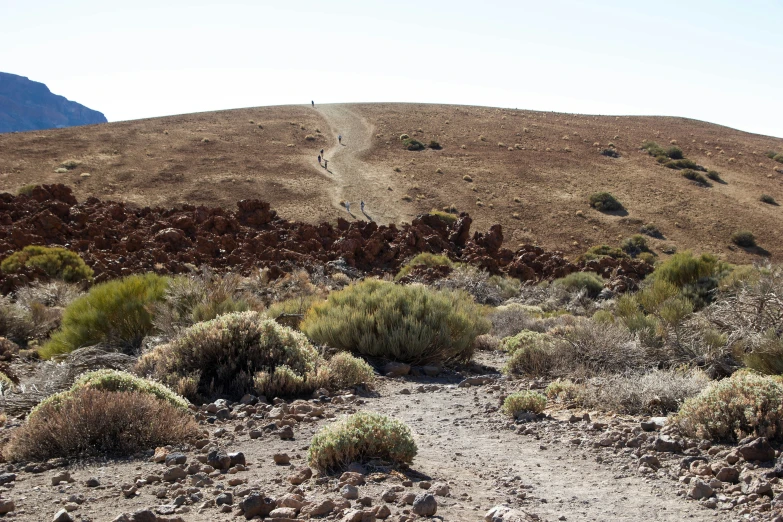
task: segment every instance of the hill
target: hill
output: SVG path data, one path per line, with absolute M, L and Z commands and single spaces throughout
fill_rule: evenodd
M 575 256 L 594 244 L 616 245 L 648 223 L 654 223 L 664 238 L 649 240 L 656 253 L 688 249 L 716 252 L 733 261 L 750 261 L 757 253 L 783 255 L 783 220 L 780 206 L 759 201 L 763 193 L 783 202 L 783 165 L 766 156 L 767 151 L 783 152 L 782 139 L 747 133 L 709 123 L 673 117 L 593 116 L 478 107 L 405 104 L 353 104 L 343 105 L 262 107 L 113 123 L 94 127 L 61 129 L 0 136 L 0 190 L 13 192 L 30 183 L 63 183 L 72 187 L 77 198 L 118 199 L 141 206 L 169 206 L 183 203 L 233 208 L 239 199 L 256 198 L 270 202 L 283 218 L 314 223 L 352 217 L 338 203 L 350 201 L 354 219 L 373 219 L 381 223 L 406 221 L 433 208 L 449 207 L 470 212 L 477 230 L 486 230 L 494 223 L 502 223 L 507 246 L 530 242 Z M 667 168 L 640 147 L 649 140 L 663 147 L 678 146 L 685 158 L 720 175 L 706 187 L 682 177 L 683 171 Z M 625 209 L 605 214 L 588 206 L 589 195 L 603 191 L 615 194 Z M 731 234 L 742 229 L 753 232 L 762 248 L 746 251 L 731 244 Z M 400 139 L 402 133 L 427 145 L 436 140 L 441 148 L 409 151 Z M 329 170 L 319 167 L 315 157 L 325 148 Z M 617 158 L 600 154 L 607 147 L 619 153 Z M 367 203 L 366 217 L 357 209 L 360 199 Z
M 52 93 L 47 86 L 39 82 L 32 81 L 25 77 L 7 73 L 0 72 L 0 133 L 57 128 L 103 123 L 108 122 L 103 114 L 60 96 Z

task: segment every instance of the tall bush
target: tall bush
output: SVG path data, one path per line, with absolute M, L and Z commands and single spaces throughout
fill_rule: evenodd
M 25 247 L 20 251 L 12 254 L 4 259 L 0 265 L 0 270 L 5 273 L 15 273 L 25 268 L 39 269 L 49 278 L 63 280 L 67 282 L 75 282 L 92 279 L 93 271 L 81 258 L 78 254 L 62 247 L 50 247 L 29 245 Z
M 153 304 L 162 300 L 168 284 L 168 278 L 151 273 L 142 275 L 134 275 L 97 285 L 85 295 L 73 301 L 64 311 L 61 327 L 41 349 L 39 353 L 45 359 L 57 354 L 68 353 L 78 348 L 101 343 L 116 350 L 128 353 L 135 353 L 140 348 L 143 338 L 154 331 L 151 310 Z
M 490 323 L 484 316 L 483 311 L 466 293 L 455 291 L 435 291 L 423 286 L 403 286 L 377 280 L 367 280 L 330 294 L 326 302 L 312 307 L 300 327 L 315 342 L 364 355 L 412 363 L 442 362 L 454 360 L 465 361 L 471 358 L 474 338 L 489 331 Z

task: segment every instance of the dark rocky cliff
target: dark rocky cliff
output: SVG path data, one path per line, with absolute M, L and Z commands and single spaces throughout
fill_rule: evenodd
M 32 81 L 25 77 L 7 73 L 0 72 L 0 133 L 18 131 L 24 131 L 54 128 L 58 128 L 107 122 L 105 116 L 101 113 L 69 100 L 62 96 L 53 94 L 44 83 Z

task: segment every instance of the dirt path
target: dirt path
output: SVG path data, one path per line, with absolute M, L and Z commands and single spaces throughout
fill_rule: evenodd
M 651 521 L 714 520 L 714 514 L 696 504 L 677 497 L 674 490 L 676 482 L 670 478 L 644 478 L 631 471 L 623 470 L 621 465 L 612 466 L 604 452 L 573 448 L 564 440 L 553 440 L 563 436 L 562 421 L 551 421 L 552 438 L 546 433 L 547 427 L 537 426 L 539 436 L 524 436 L 507 427 L 499 414 L 486 413 L 486 409 L 497 406 L 498 396 L 489 387 L 465 388 L 437 385 L 435 390 L 417 393 L 418 383 L 402 382 L 384 386 L 380 398 L 368 400 L 367 409 L 384 412 L 406 422 L 416 434 L 419 453 L 412 466 L 415 470 L 431 474 L 435 480 L 449 480 L 455 498 L 466 491 L 470 496 L 469 502 L 456 502 L 442 508 L 445 520 L 478 520 L 492 505 L 505 504 L 538 515 L 546 520 L 591 521 Z M 413 391 L 411 395 L 400 393 L 403 388 Z M 525 498 L 519 499 L 519 492 L 524 492 Z
M 410 220 L 410 216 L 404 215 L 394 203 L 393 192 L 388 190 L 392 183 L 391 175 L 385 173 L 379 166 L 366 163 L 362 157 L 371 149 L 374 127 L 365 119 L 345 105 L 330 104 L 316 107 L 329 124 L 334 146 L 325 151 L 325 156 L 329 163 L 326 175 L 335 181 L 331 196 L 335 206 L 340 208 L 340 201 L 351 202 L 351 213 L 358 220 L 373 220 L 381 224 L 398 223 L 402 220 Z M 361 214 L 360 203 L 363 199 L 366 204 L 366 215 Z M 337 142 L 341 134 L 343 143 Z M 378 197 L 386 194 L 390 197 Z

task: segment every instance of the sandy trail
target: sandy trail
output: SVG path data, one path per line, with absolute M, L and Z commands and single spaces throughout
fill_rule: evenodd
M 356 219 L 369 220 L 367 216 L 379 224 L 398 223 L 412 218 L 402 213 L 393 200 L 393 193 L 387 189 L 394 183 L 390 175 L 383 172 L 381 167 L 365 162 L 363 157 L 371 149 L 374 127 L 365 119 L 345 105 L 329 104 L 316 107 L 330 126 L 330 138 L 335 145 L 325 151 L 325 157 L 328 161 L 328 170 L 324 173 L 335 182 L 331 195 L 334 205 L 342 210 L 343 217 L 350 218 L 340 205 L 341 201 L 351 202 L 351 212 Z M 363 199 L 366 205 L 366 215 L 361 214 L 360 203 Z M 341 134 L 342 144 L 337 141 Z M 387 193 L 388 197 L 378 197 Z

